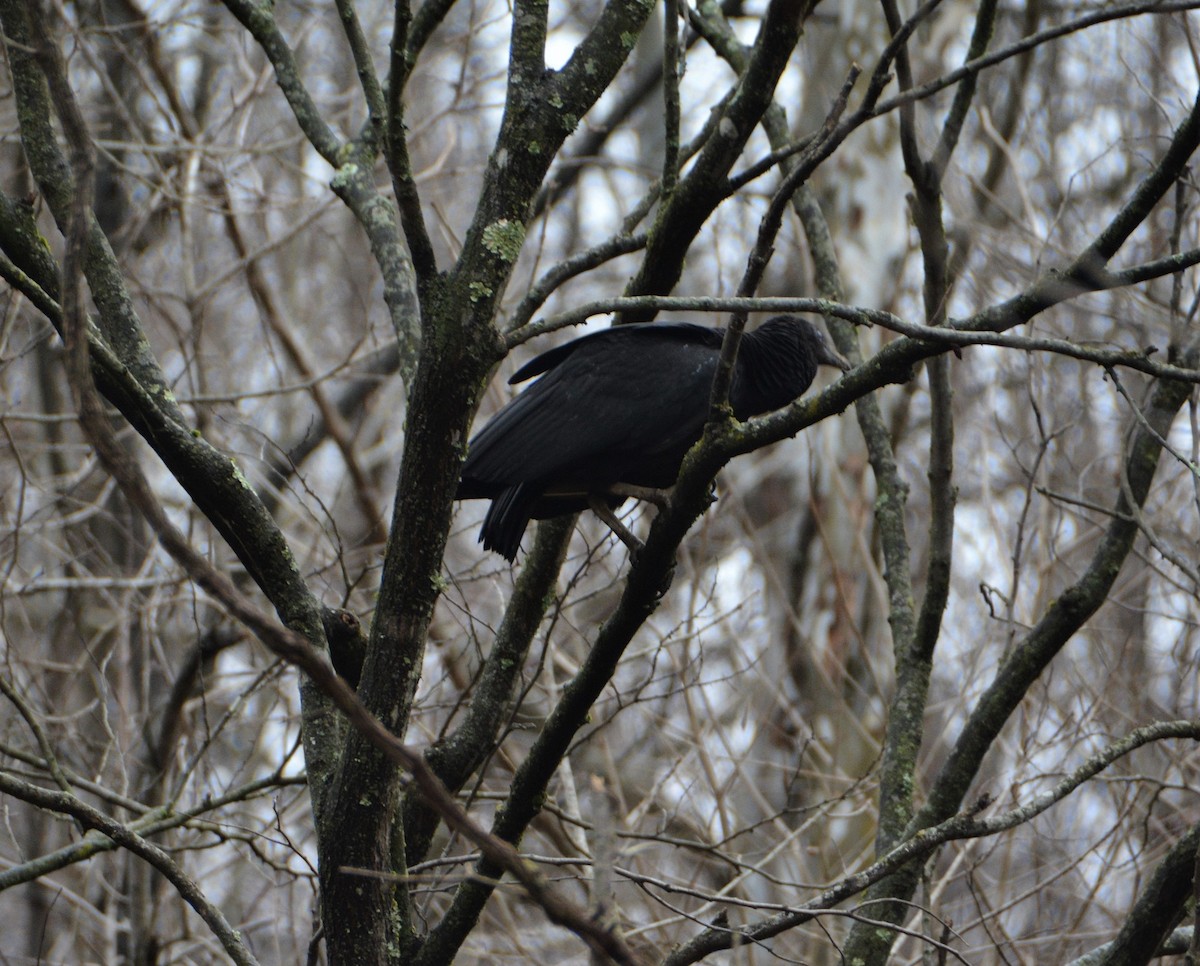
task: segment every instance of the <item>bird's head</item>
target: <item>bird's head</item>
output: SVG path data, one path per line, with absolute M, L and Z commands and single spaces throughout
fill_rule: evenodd
M 818 337 L 820 344 L 817 355 L 819 363 L 836 367 L 844 372 L 851 370 L 853 367 L 850 361 L 828 344 L 823 336 L 818 332 Z
M 783 407 L 798 398 L 808 388 L 821 364 L 832 365 L 844 371 L 851 367 L 848 361 L 829 346 L 821 332 L 808 320 L 795 316 L 776 316 L 766 320 L 756 329 L 746 333 L 739 351 L 730 398 L 736 417 L 743 419 Z
M 797 341 L 820 364 L 833 366 L 843 371 L 849 371 L 853 365 L 831 346 L 818 328 L 806 319 L 793 315 L 781 315 L 769 318 L 759 326 L 756 332 L 763 333 L 767 340 L 773 340 L 773 334 L 777 333 L 783 337 L 778 340 L 781 344 L 791 341 Z

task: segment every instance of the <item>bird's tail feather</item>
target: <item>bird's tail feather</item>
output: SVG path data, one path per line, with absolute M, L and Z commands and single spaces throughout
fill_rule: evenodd
M 522 483 L 510 487 L 494 498 L 485 517 L 479 539 L 485 550 L 493 550 L 507 559 L 510 563 L 514 561 L 523 535 L 531 518 L 534 505 L 540 494 L 539 488 L 534 484 Z

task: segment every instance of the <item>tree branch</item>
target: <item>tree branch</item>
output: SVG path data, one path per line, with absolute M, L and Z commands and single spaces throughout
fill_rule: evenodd
M 426 750 L 425 757 L 431 769 L 451 792 L 457 791 L 495 748 L 495 740 L 504 716 L 509 710 L 530 644 L 544 616 L 574 528 L 573 516 L 545 521 L 538 526 L 533 547 L 518 578 L 462 721 L 452 732 Z M 408 867 L 422 860 L 427 853 L 438 815 L 412 790 L 404 797 L 404 825 Z
M 241 966 L 257 966 L 257 961 L 246 946 L 237 930 L 232 927 L 218 908 L 208 900 L 198 885 L 175 861 L 167 852 L 148 842 L 140 835 L 68 793 L 50 791 L 22 781 L 0 771 L 0 792 L 30 803 L 40 808 L 70 816 L 87 828 L 96 830 L 152 866 L 168 880 L 180 895 L 200 916 L 216 937 L 231 960 Z
M 973 809 L 947 818 L 939 824 L 918 831 L 864 869 L 844 878 L 803 905 L 738 929 L 709 929 L 678 947 L 662 960 L 661 966 L 682 966 L 699 961 L 713 952 L 750 942 L 762 942 L 812 919 L 819 910 L 831 908 L 902 868 L 918 866 L 937 848 L 951 841 L 992 836 L 1025 824 L 1063 800 L 1079 787 L 1116 761 L 1144 745 L 1162 740 L 1184 738 L 1200 741 L 1200 721 L 1170 721 L 1153 723 L 1137 729 L 1088 758 L 1049 790 L 1021 805 L 985 819 L 976 818 Z M 1181 839 L 1176 848 L 1187 849 Z
M 257 42 L 272 65 L 275 80 L 290 107 L 299 126 L 312 146 L 335 169 L 340 167 L 342 142 L 324 120 L 314 100 L 303 83 L 294 54 L 275 21 L 272 4 L 256 0 L 222 0 L 223 4 Z
M 629 295 L 660 294 L 671 291 L 681 275 L 684 257 L 699 230 L 721 200 L 724 180 L 771 101 L 777 84 L 795 46 L 811 6 L 808 0 L 771 0 L 745 70 L 723 110 L 713 133 L 668 200 L 664 199 L 650 233 L 642 266 L 625 290 Z M 651 316 L 636 312 L 618 321 L 644 321 Z

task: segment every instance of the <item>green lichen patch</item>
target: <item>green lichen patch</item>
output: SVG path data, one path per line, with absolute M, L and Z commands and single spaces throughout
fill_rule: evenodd
M 484 246 L 488 251 L 507 262 L 514 262 L 519 254 L 525 238 L 525 228 L 523 224 L 507 219 L 500 219 L 484 227 L 482 238 Z
M 347 162 L 336 170 L 330 182 L 331 187 L 336 191 L 348 187 L 359 174 L 359 169 L 357 164 L 353 162 Z

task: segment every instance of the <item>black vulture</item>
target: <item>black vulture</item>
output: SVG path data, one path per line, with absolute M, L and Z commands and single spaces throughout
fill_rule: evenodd
M 674 485 L 685 453 L 699 439 L 709 412 L 711 389 L 725 331 L 680 321 L 619 325 L 584 336 L 543 353 L 521 367 L 509 380 L 512 385 L 545 374 L 498 412 L 470 442 L 456 499 L 491 499 L 480 537 L 483 546 L 513 561 L 528 523 L 592 507 L 602 514 L 623 500 L 610 489 L 617 485 L 659 489 Z M 810 322 L 794 316 L 776 316 L 742 337 L 728 397 L 739 421 L 783 407 L 799 397 L 810 385 L 821 363 L 850 368 Z

